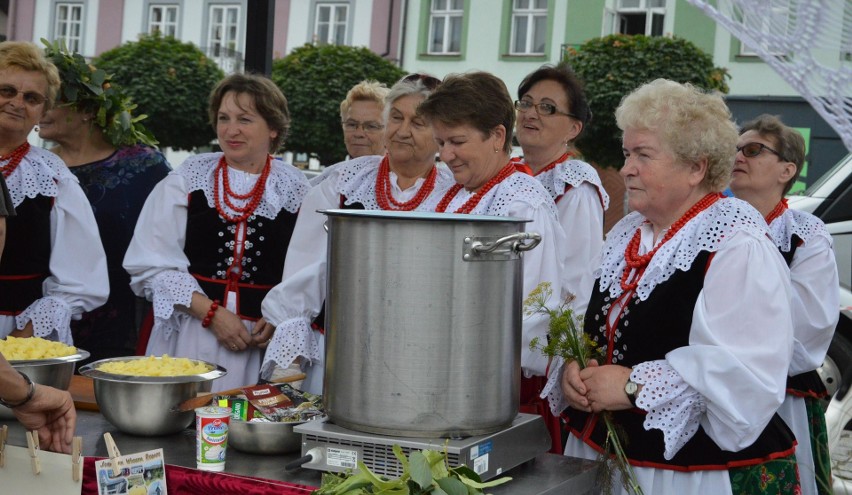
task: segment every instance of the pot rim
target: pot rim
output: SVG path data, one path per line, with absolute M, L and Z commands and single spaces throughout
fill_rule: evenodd
M 118 374 L 101 371 L 97 369 L 98 366 L 108 362 L 123 362 L 144 359 L 150 359 L 150 356 L 128 356 L 124 357 L 108 358 L 89 363 L 80 368 L 79 373 L 92 379 L 112 382 L 133 383 L 166 384 L 204 382 L 216 379 L 226 375 L 228 371 L 221 366 L 210 362 L 196 359 L 186 358 L 194 362 L 203 364 L 211 367 L 210 371 L 204 373 L 189 375 L 167 376 L 151 376 L 129 375 Z
M 533 221 L 530 219 L 525 219 L 514 217 L 510 217 L 486 215 L 479 215 L 447 213 L 400 211 L 368 210 L 336 209 L 323 209 L 316 211 L 329 217 L 344 217 L 377 218 L 389 220 L 401 220 L 453 222 L 479 222 L 502 223 L 527 223 Z

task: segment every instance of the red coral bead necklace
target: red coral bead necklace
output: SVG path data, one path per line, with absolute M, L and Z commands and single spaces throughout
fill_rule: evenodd
M 222 218 L 233 223 L 239 223 L 245 221 L 249 216 L 253 215 L 263 196 L 271 167 L 271 155 L 267 156 L 266 163 L 254 187 L 246 194 L 235 193 L 230 187 L 227 163 L 224 155 L 222 155 L 214 173 L 214 200 L 216 209 Z M 222 201 L 231 209 L 239 214 L 233 217 L 225 211 Z M 244 206 L 236 206 L 232 199 L 248 200 Z M 220 175 L 223 190 L 220 200 Z
M 376 196 L 377 202 L 382 210 L 399 211 L 411 211 L 421 204 L 432 191 L 434 189 L 437 175 L 437 168 L 433 166 L 429 174 L 414 197 L 405 202 L 399 202 L 393 197 L 390 176 L 389 159 L 387 153 L 380 163 L 376 181 Z
M 24 156 L 29 152 L 30 148 L 29 142 L 25 142 L 20 146 L 18 147 L 10 153 L 6 155 L 0 156 L 0 162 L 10 160 L 0 168 L 4 178 L 8 178 L 20 164 Z
M 511 161 L 506 165 L 477 191 L 458 209 L 454 213 L 466 214 L 471 212 L 478 204 L 485 195 L 494 187 L 517 171 L 516 165 Z M 449 189 L 436 207 L 436 212 L 442 213 L 445 212 L 450 203 L 461 189 L 463 185 L 457 183 Z
M 624 292 L 635 291 L 641 277 L 649 263 L 660 247 L 673 237 L 683 226 L 704 210 L 723 197 L 720 193 L 715 192 L 706 195 L 689 209 L 686 213 L 670 226 L 660 243 L 647 253 L 643 255 L 638 254 L 642 231 L 638 228 L 628 243 L 624 253 L 626 264 L 620 280 L 621 287 Z

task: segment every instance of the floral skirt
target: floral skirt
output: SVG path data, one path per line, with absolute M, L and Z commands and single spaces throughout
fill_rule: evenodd
M 797 465 L 794 453 L 793 455 L 752 466 L 728 469 L 731 485 L 731 490 L 734 495 L 774 494 L 785 495 L 801 495 L 801 488 L 799 482 Z

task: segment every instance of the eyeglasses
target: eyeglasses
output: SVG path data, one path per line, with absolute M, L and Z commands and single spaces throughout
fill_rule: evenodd
M 786 161 L 782 155 L 777 151 L 761 143 L 755 142 L 751 142 L 741 146 L 736 147 L 737 152 L 742 152 L 743 156 L 749 158 L 755 157 L 761 154 L 764 149 L 774 154 L 779 157 L 782 161 Z
M 42 104 L 47 101 L 47 97 L 37 92 L 31 91 L 22 92 L 13 86 L 9 85 L 0 85 L 0 97 L 2 97 L 10 100 L 16 98 L 19 93 L 21 93 L 24 102 L 29 106 L 34 107 Z
M 539 116 L 548 116 L 558 114 L 568 116 L 576 119 L 580 118 L 571 113 L 561 111 L 557 109 L 556 105 L 546 102 L 534 103 L 529 100 L 516 100 L 514 103 L 514 107 L 519 111 L 526 112 L 535 107 L 535 110 Z
M 374 121 L 362 122 L 357 121 L 353 120 L 348 120 L 342 122 L 343 129 L 348 132 L 354 132 L 360 128 L 367 133 L 376 133 L 382 131 L 384 127 L 382 124 Z
M 402 81 L 405 82 L 415 83 L 421 81 L 424 87 L 429 90 L 433 91 L 441 84 L 440 80 L 432 76 L 418 73 L 413 73 L 403 78 Z

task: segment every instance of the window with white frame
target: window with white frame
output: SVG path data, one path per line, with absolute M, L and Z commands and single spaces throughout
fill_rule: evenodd
M 342 4 L 326 3 L 316 5 L 316 9 L 314 35 L 315 42 L 319 44 L 344 45 L 346 41 L 346 31 L 348 22 L 349 4 Z
M 241 63 L 241 54 L 237 52 L 239 37 L 240 5 L 210 5 L 208 40 L 208 55 L 227 73 L 238 70 Z
M 71 52 L 80 52 L 82 47 L 83 5 L 78 3 L 58 2 L 55 7 L 54 41 L 59 40 L 64 40 L 67 47 Z
M 782 35 L 788 34 L 788 27 L 790 11 L 790 0 L 758 0 L 759 6 L 758 10 L 750 10 L 743 13 L 743 20 L 744 24 L 759 33 L 755 37 L 758 39 L 765 38 L 765 35 L 770 34 Z M 756 47 L 752 47 L 743 42 L 740 45 L 740 55 L 747 56 L 757 56 Z
M 178 13 L 178 5 L 152 5 L 149 6 L 148 29 L 149 34 L 159 33 L 165 36 L 177 37 Z
M 615 9 L 606 9 L 604 34 L 624 34 L 633 35 L 637 34 L 651 36 L 662 36 L 664 32 L 664 25 L 666 10 L 666 0 L 615 0 Z
M 464 0 L 431 0 L 430 11 L 429 43 L 428 54 L 456 54 L 461 52 L 461 43 Z
M 545 53 L 547 20 L 547 0 L 513 0 L 512 15 L 512 25 L 510 53 L 514 55 L 540 55 Z

